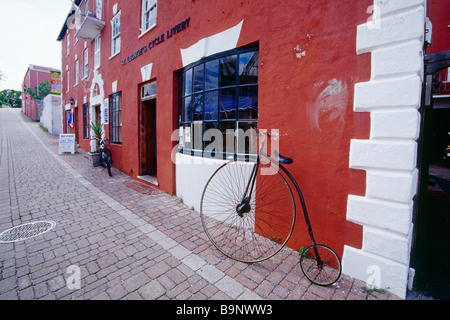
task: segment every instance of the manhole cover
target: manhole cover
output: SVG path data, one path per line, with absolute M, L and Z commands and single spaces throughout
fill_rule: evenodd
M 39 221 L 37 222 L 33 222 L 24 224 L 14 227 L 2 232 L 0 235 L 0 243 L 9 243 L 28 239 L 39 235 L 49 231 L 57 224 L 52 221 Z

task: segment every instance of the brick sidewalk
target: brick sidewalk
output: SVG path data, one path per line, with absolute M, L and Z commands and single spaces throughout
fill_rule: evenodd
M 0 299 L 113 299 L 125 299 L 226 300 L 230 299 L 307 300 L 330 300 L 399 299 L 386 292 L 366 293 L 364 283 L 344 276 L 334 286 L 322 287 L 311 284 L 303 275 L 298 264 L 298 253 L 286 248 L 272 259 L 256 264 L 248 265 L 224 257 L 211 245 L 203 231 L 198 213 L 188 208 L 175 197 L 133 180 L 113 167 L 112 178 L 101 168 L 92 168 L 85 152 L 58 154 L 58 138 L 40 130 L 37 123 L 32 122 L 15 109 L 0 109 L 0 144 L 1 148 L 0 167 L 0 232 L 23 223 L 40 220 L 51 220 L 57 223 L 55 228 L 46 233 L 24 241 L 0 245 Z M 80 288 L 74 288 L 76 272 L 71 270 L 79 270 Z

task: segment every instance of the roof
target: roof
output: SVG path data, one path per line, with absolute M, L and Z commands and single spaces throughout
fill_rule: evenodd
M 67 26 L 67 22 L 69 18 L 69 17 L 73 16 L 76 10 L 76 7 L 74 6 L 73 5 L 65 20 L 62 28 L 57 39 L 57 41 L 61 41 L 63 38 L 65 34 L 68 27 Z M 73 1 L 76 6 L 79 6 L 82 0 L 75 0 Z

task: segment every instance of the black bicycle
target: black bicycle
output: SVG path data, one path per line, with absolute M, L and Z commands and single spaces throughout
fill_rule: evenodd
M 98 142 L 99 143 L 100 161 L 100 165 L 103 167 L 107 168 L 107 169 L 109 176 L 112 176 L 111 169 L 112 163 L 113 163 L 112 159 L 111 152 L 106 146 L 107 141 L 109 143 L 109 139 L 103 139 L 95 138 Z
M 202 195 L 200 213 L 203 227 L 208 237 L 215 247 L 225 255 L 235 260 L 248 263 L 254 263 L 268 259 L 278 253 L 287 243 L 293 231 L 296 219 L 296 205 L 292 191 L 288 181 L 294 186 L 300 200 L 312 245 L 304 249 L 300 255 L 300 266 L 303 273 L 311 282 L 323 286 L 331 285 L 339 279 L 342 269 L 341 262 L 337 254 L 329 247 L 315 242 L 311 225 L 304 198 L 295 179 L 283 165 L 291 164 L 293 160 L 273 151 L 274 159 L 267 154 L 264 149 L 268 133 L 259 133 L 262 137 L 258 154 L 252 159 L 237 159 L 229 161 L 217 169 L 207 182 Z

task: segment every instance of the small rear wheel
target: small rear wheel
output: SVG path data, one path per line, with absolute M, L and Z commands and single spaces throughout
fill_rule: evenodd
M 330 248 L 324 245 L 319 245 L 310 246 L 302 251 L 300 259 L 300 267 L 305 276 L 312 282 L 321 286 L 327 286 L 336 282 L 339 278 L 342 272 L 341 261 L 335 252 Z

